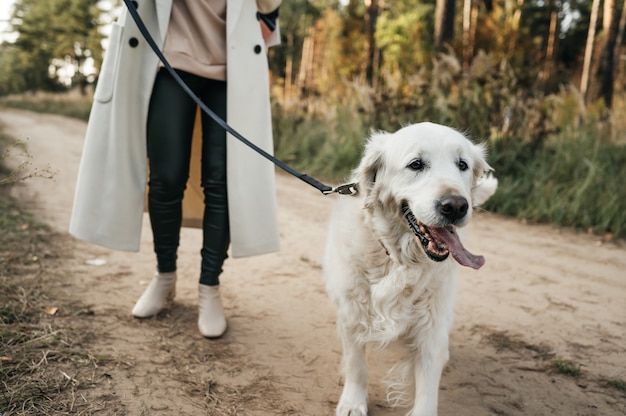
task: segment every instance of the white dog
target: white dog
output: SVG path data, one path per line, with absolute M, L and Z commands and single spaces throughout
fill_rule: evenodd
M 405 127 L 394 133 L 375 133 L 369 139 L 362 159 L 354 174 L 353 180 L 358 188 L 357 196 L 340 196 L 333 211 L 324 263 L 324 270 L 327 292 L 337 307 L 337 325 L 343 347 L 344 388 L 336 410 L 337 416 L 363 416 L 367 414 L 367 371 L 365 345 L 372 342 L 379 348 L 397 340 L 407 357 L 391 371 L 394 376 L 388 398 L 395 405 L 413 405 L 409 415 L 416 416 L 437 415 L 439 381 L 443 368 L 448 359 L 448 336 L 452 325 L 456 280 L 457 263 L 477 269 L 484 265 L 484 257 L 471 254 L 462 246 L 459 229 L 467 224 L 472 215 L 472 209 L 490 197 L 497 189 L 497 180 L 487 173 L 492 170 L 485 160 L 485 150 L 451 128 L 431 123 L 421 123 Z

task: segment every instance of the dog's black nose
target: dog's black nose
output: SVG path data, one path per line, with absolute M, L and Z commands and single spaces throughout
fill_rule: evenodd
M 454 223 L 458 220 L 463 218 L 467 214 L 469 206 L 468 201 L 464 197 L 456 195 L 447 195 L 438 201 L 438 207 L 440 214 L 452 223 Z

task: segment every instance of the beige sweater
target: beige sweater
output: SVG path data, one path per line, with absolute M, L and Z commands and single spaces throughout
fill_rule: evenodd
M 164 48 L 164 55 L 173 67 L 202 77 L 219 80 L 226 80 L 226 0 L 174 0 Z

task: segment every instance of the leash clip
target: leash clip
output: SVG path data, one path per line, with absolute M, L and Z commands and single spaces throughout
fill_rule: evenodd
M 358 194 L 358 184 L 356 183 L 350 183 L 346 184 L 340 185 L 331 189 L 327 191 L 322 192 L 326 195 L 334 193 L 337 193 L 341 195 L 348 195 L 353 196 Z

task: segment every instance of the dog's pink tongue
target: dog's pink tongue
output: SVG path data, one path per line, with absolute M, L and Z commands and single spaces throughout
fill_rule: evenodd
M 484 265 L 485 261 L 484 257 L 480 255 L 475 255 L 466 250 L 462 244 L 457 233 L 456 233 L 454 229 L 442 228 L 431 228 L 430 232 L 436 236 L 436 238 L 441 240 L 446 243 L 452 256 L 459 264 L 476 269 L 478 269 Z

